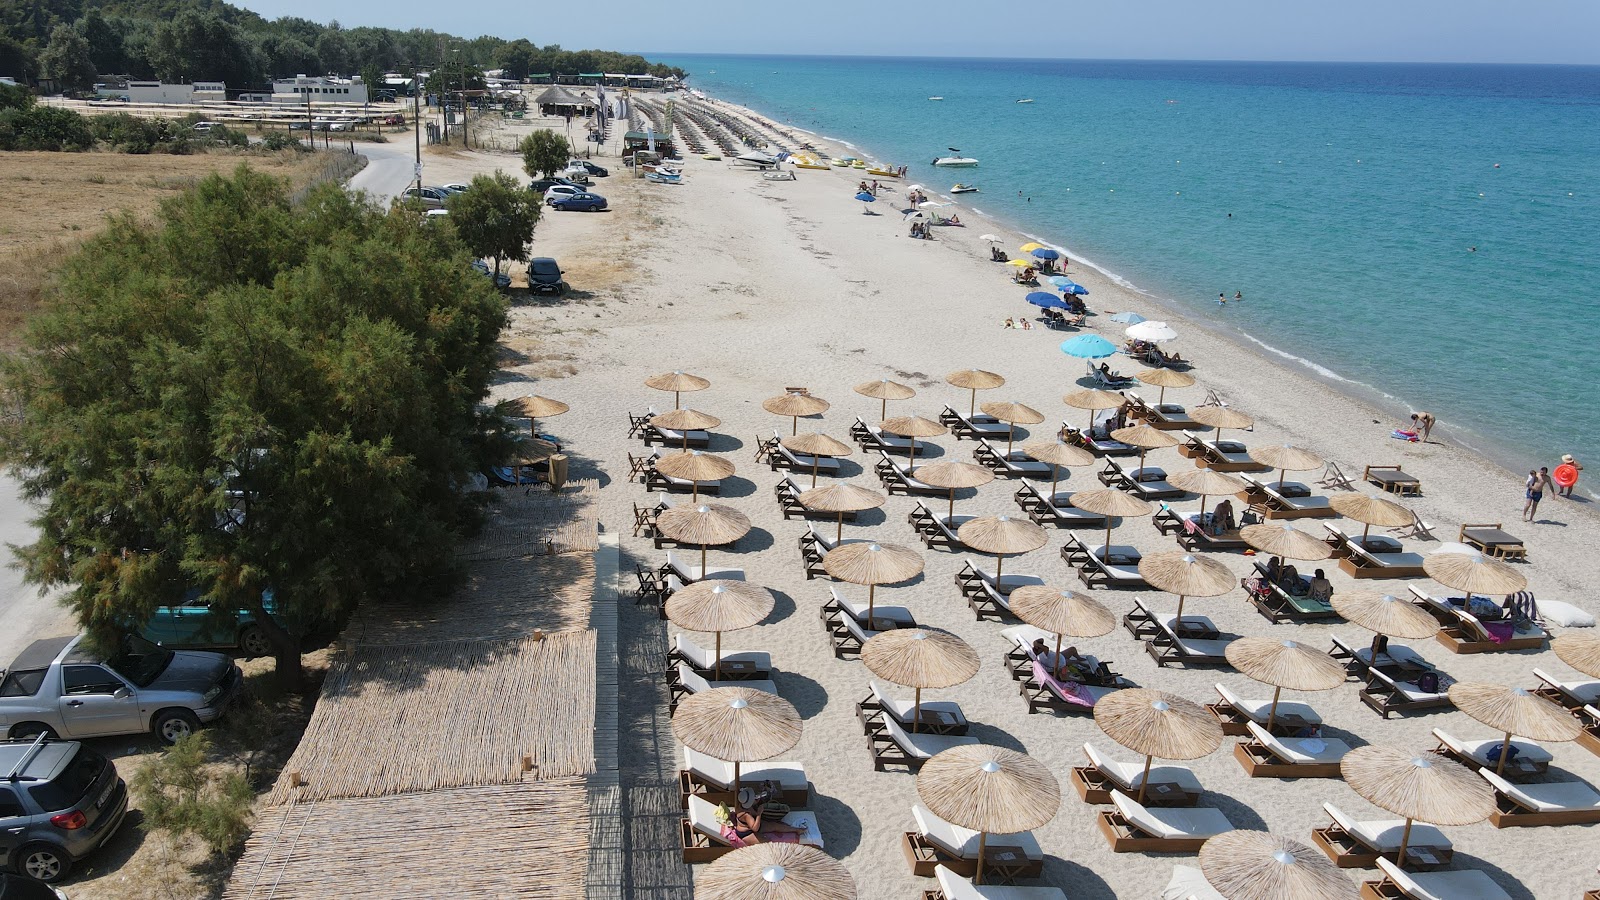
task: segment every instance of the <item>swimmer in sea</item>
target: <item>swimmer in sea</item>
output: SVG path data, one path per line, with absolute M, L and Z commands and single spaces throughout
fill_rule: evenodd
M 1218 300 L 1218 304 L 1225 306 L 1227 302 L 1226 296 L 1224 292 L 1219 292 Z
M 1236 301 L 1242 301 L 1242 292 L 1237 290 L 1234 299 Z

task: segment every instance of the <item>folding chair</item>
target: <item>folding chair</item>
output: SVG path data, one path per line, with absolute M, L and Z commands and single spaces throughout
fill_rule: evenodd
M 1329 461 L 1326 465 L 1318 484 L 1325 487 L 1347 490 L 1356 490 L 1355 486 L 1349 477 L 1344 474 L 1335 462 Z

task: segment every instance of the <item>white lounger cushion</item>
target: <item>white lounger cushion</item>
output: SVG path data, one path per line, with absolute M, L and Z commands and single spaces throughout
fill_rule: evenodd
M 1248 721 L 1247 726 L 1252 736 L 1283 762 L 1298 765 L 1338 763 L 1350 750 L 1350 746 L 1344 741 L 1334 738 L 1277 738 L 1255 723 Z
M 1453 870 L 1424 873 L 1408 873 L 1381 857 L 1377 862 L 1378 868 L 1412 900 L 1510 900 L 1510 895 L 1480 870 Z
M 1271 701 L 1261 701 L 1245 700 L 1236 695 L 1224 685 L 1219 683 L 1214 686 L 1219 696 L 1236 710 L 1254 722 L 1265 726 L 1272 706 Z M 1278 717 L 1293 716 L 1314 724 L 1322 724 L 1320 716 L 1308 705 L 1303 703 L 1279 701 L 1275 710 Z
M 696 564 L 687 563 L 680 559 L 672 550 L 666 552 L 666 563 L 685 581 L 699 580 L 702 576 L 701 567 Z M 712 566 L 708 567 L 704 577 L 713 579 L 745 581 L 743 568 L 720 568 Z
M 1436 738 L 1456 752 L 1472 759 L 1480 765 L 1494 767 L 1497 763 L 1490 760 L 1488 754 L 1492 749 L 1501 747 L 1504 742 L 1503 737 L 1465 740 L 1457 738 L 1440 728 L 1433 728 L 1433 734 Z M 1516 759 L 1539 763 L 1549 763 L 1554 759 L 1549 751 L 1536 743 L 1514 739 L 1511 744 L 1517 751 Z
M 948 492 L 946 488 L 938 488 L 915 479 L 908 468 L 886 454 L 882 454 L 884 459 L 891 463 L 903 482 L 911 489 L 941 492 Z
M 935 735 L 923 733 L 908 733 L 892 718 L 886 717 L 884 721 L 889 734 L 896 744 L 909 755 L 915 758 L 927 759 L 951 747 L 980 743 L 978 738 L 970 736 L 957 736 Z
M 691 693 L 699 693 L 716 688 L 731 687 L 742 687 L 774 694 L 778 693 L 774 682 L 770 680 L 718 681 L 710 681 L 700 676 L 684 662 L 678 662 L 677 667 L 679 683 Z
M 946 822 L 919 803 L 913 805 L 912 810 L 919 832 L 942 850 L 961 859 L 976 859 L 981 833 Z M 986 845 L 1020 847 L 1028 860 L 1043 860 L 1043 852 L 1031 831 L 1005 834 L 988 834 Z
M 1159 896 L 1159 900 L 1227 900 L 1212 887 L 1198 868 L 1180 865 L 1175 865 L 1173 871 L 1173 878 Z
M 774 780 L 785 790 L 805 790 L 810 784 L 802 762 L 794 761 L 774 761 L 743 764 L 740 768 L 740 781 L 745 784 Z M 725 789 L 730 789 L 734 781 L 734 764 L 684 747 L 684 762 L 685 768 L 705 781 Z
M 954 873 L 943 865 L 937 867 L 935 875 L 945 900 L 1066 900 L 1066 895 L 1059 888 L 1044 886 L 1007 886 L 987 884 L 976 885 L 970 880 Z
M 716 819 L 715 806 L 697 795 L 689 795 L 688 799 L 688 817 L 694 829 L 712 838 L 719 845 L 727 844 L 721 836 L 721 828 Z M 784 823 L 793 827 L 806 829 L 806 833 L 800 837 L 799 843 L 820 848 L 824 847 L 815 812 L 799 810 L 791 812 L 782 819 Z
M 892 685 L 875 678 L 869 680 L 869 686 L 873 696 L 892 717 L 903 723 L 910 723 L 918 705 L 914 701 L 895 698 L 891 695 Z M 922 713 L 947 713 L 954 717 L 959 724 L 967 722 L 959 704 L 951 701 L 923 701 L 920 706 Z
M 1323 806 L 1334 822 L 1342 828 L 1355 839 L 1369 848 L 1379 852 L 1397 852 L 1407 823 L 1400 819 L 1356 821 L 1332 804 L 1324 802 Z M 1423 823 L 1413 822 L 1406 846 L 1440 850 L 1451 849 L 1452 843 L 1437 827 Z
M 914 618 L 907 607 L 873 603 L 871 613 L 875 622 L 890 622 L 899 627 L 908 627 L 914 624 Z M 851 600 L 841 594 L 835 585 L 830 588 L 833 597 L 840 607 L 848 616 L 863 622 L 868 615 L 868 603 Z
M 1546 813 L 1579 810 L 1600 810 L 1600 792 L 1586 782 L 1574 781 L 1550 783 L 1514 784 L 1497 775 L 1490 769 L 1480 769 L 1478 773 L 1500 793 L 1529 810 Z
M 1175 809 L 1147 809 L 1119 790 L 1112 790 L 1111 797 L 1118 810 L 1134 828 L 1150 836 L 1163 839 L 1207 838 L 1232 830 L 1233 826 L 1222 811 L 1214 808 L 1202 807 Z
M 1396 690 L 1409 702 L 1429 702 L 1443 699 L 1448 697 L 1448 691 L 1429 692 L 1421 690 L 1414 681 L 1410 682 L 1397 681 L 1377 669 L 1370 669 L 1368 673 L 1374 679 L 1389 685 Z
M 997 582 L 994 574 L 987 571 L 975 560 L 969 557 L 964 562 L 987 584 L 998 587 L 1001 591 L 1008 593 L 1022 586 L 1045 584 L 1044 578 L 1026 574 L 1002 574 Z
M 1136 793 L 1143 778 L 1143 764 L 1122 762 L 1103 757 L 1092 744 L 1085 742 L 1083 748 L 1088 759 L 1097 770 L 1116 783 L 1125 791 Z M 1150 768 L 1150 784 L 1174 784 L 1187 792 L 1202 792 L 1202 786 L 1192 770 L 1184 766 L 1161 765 Z
M 1592 679 L 1576 679 L 1569 681 L 1561 681 L 1538 668 L 1533 668 L 1534 675 L 1550 686 L 1580 700 L 1585 705 L 1592 704 L 1600 700 L 1600 680 Z
M 1407 645 L 1390 643 L 1385 652 L 1380 652 L 1377 665 L 1398 665 L 1406 667 L 1433 668 L 1423 658 Z M 1371 644 L 1359 645 L 1359 649 L 1336 634 L 1332 639 L 1334 643 L 1363 663 L 1372 665 Z
M 807 470 L 813 469 L 813 463 L 819 472 L 836 472 L 839 467 L 838 459 L 830 457 L 816 457 L 805 454 L 798 454 L 779 444 L 776 449 L 793 466 Z
M 1173 613 L 1159 612 L 1144 603 L 1141 597 L 1135 597 L 1134 601 L 1136 608 L 1152 618 L 1158 625 L 1166 630 L 1170 631 L 1175 627 L 1177 617 L 1175 609 Z M 1202 615 L 1187 614 L 1182 618 L 1187 625 L 1211 632 L 1218 631 L 1213 621 Z
M 713 652 L 705 650 L 682 633 L 674 636 L 675 650 L 693 666 L 699 669 L 712 669 L 715 661 Z M 750 663 L 761 671 L 771 670 L 771 658 L 769 653 L 762 651 L 743 651 L 745 652 L 724 653 L 721 657 L 722 662 Z

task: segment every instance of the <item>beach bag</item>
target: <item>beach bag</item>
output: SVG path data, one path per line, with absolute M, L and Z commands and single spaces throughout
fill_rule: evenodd
M 1502 749 L 1506 749 L 1505 758 L 1508 762 L 1514 761 L 1520 752 L 1520 748 L 1514 745 L 1507 747 L 1502 744 L 1495 744 L 1486 754 L 1486 758 L 1490 763 L 1498 765 L 1500 761 Z
M 1438 673 L 1430 671 L 1420 674 L 1415 682 L 1419 690 L 1424 693 L 1438 693 L 1440 685 L 1440 681 Z

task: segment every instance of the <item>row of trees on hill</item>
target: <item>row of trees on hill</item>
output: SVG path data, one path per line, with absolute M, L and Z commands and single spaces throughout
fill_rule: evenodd
M 291 16 L 270 20 L 220 0 L 0 0 L 0 74 L 23 80 L 52 79 L 64 90 L 88 90 L 97 74 L 119 74 L 170 81 L 226 81 L 230 87 L 263 86 L 266 78 L 306 74 L 427 70 L 457 60 L 472 67 L 506 69 L 509 77 L 519 78 L 536 73 L 571 75 L 593 72 L 647 73 L 663 77 L 684 72 L 635 55 L 595 50 L 567 51 L 555 45 L 540 47 L 525 39 L 509 40 L 488 35 L 469 39 L 427 29 L 347 28 Z

